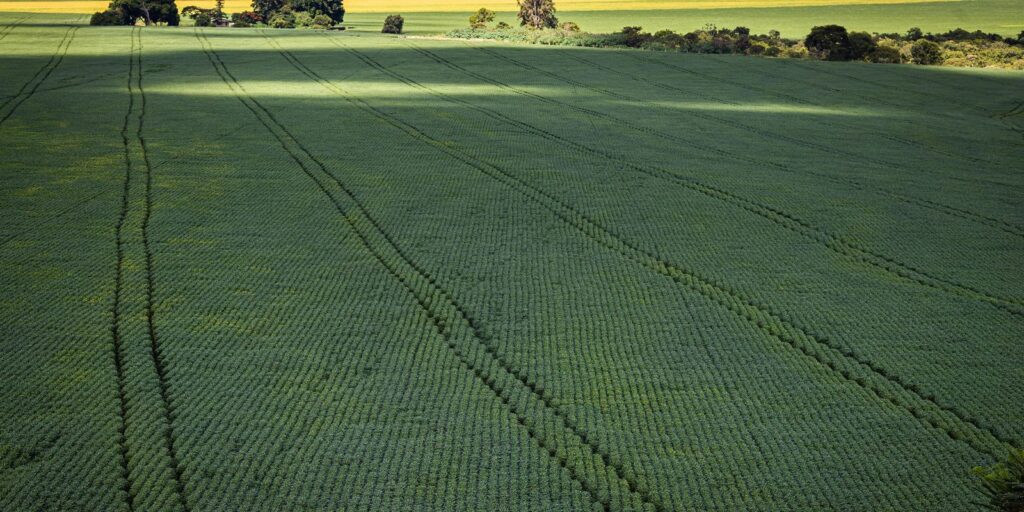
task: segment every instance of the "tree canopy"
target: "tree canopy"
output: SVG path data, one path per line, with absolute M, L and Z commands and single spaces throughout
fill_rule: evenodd
M 849 60 L 851 56 L 851 42 L 846 28 L 838 25 L 827 25 L 823 26 L 814 26 L 805 40 L 805 45 L 808 49 L 817 53 L 824 57 L 826 60 L 837 61 Z
M 555 15 L 555 10 L 553 0 L 518 0 L 519 9 L 518 16 L 522 25 L 537 29 L 550 28 L 554 28 L 558 26 L 558 21 Z
M 305 12 L 314 18 L 319 15 L 326 16 L 336 24 L 343 22 L 345 11 L 342 0 L 252 0 L 253 11 L 260 15 L 265 20 L 270 20 L 276 14 L 282 11 Z
M 146 25 L 157 23 L 165 23 L 172 26 L 180 24 L 180 17 L 175 0 L 112 0 L 106 11 L 94 14 L 91 24 L 120 25 L 133 25 L 140 19 L 144 21 Z

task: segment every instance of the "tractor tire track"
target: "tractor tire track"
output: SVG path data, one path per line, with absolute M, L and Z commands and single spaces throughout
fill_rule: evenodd
M 67 53 L 76 33 L 80 27 L 75 26 L 68 29 L 59 44 L 57 50 L 45 64 L 25 83 L 14 97 L 0 104 L 0 112 L 7 111 L 0 118 L 0 127 L 7 121 L 22 104 L 34 95 L 39 88 L 62 62 Z
M 974 222 L 987 225 L 1019 237 L 1024 238 L 1024 228 L 1008 222 L 981 214 L 929 200 L 908 196 L 865 184 L 855 180 L 844 179 L 832 176 L 827 178 L 833 181 L 839 181 L 863 190 L 870 190 L 895 199 Z M 858 160 L 887 168 L 900 166 L 895 164 L 780 134 L 769 132 L 741 123 L 702 113 L 688 112 L 686 115 L 724 124 L 766 138 L 773 138 L 781 141 L 821 152 L 826 155 L 837 153 Z M 828 176 L 808 171 L 797 171 L 793 168 L 772 162 L 735 155 L 714 147 L 703 145 L 699 146 L 691 140 L 642 126 L 601 112 L 601 115 L 619 124 L 668 140 L 704 150 L 734 160 L 743 161 L 757 165 L 767 165 L 792 172 L 799 172 L 817 176 Z M 478 50 L 482 51 L 522 68 L 539 73 L 565 83 L 624 101 L 647 103 L 649 102 L 589 85 L 557 74 L 517 60 L 485 47 L 473 46 Z M 688 72 L 692 71 L 682 67 L 659 61 L 649 61 L 661 65 Z M 553 99 L 551 102 L 577 109 L 575 107 Z
M 506 170 L 453 148 L 431 137 L 415 127 L 384 113 L 379 113 L 378 117 L 415 138 L 484 173 L 542 206 L 598 244 L 618 252 L 628 259 L 688 287 L 753 324 L 771 337 L 795 349 L 846 380 L 854 383 L 906 411 L 923 422 L 944 432 L 952 439 L 966 443 L 979 452 L 999 457 L 1006 446 L 1013 446 L 1013 441 L 955 408 L 943 405 L 932 395 L 892 374 L 840 344 L 798 326 L 787 318 L 727 287 L 700 276 L 632 244 L 571 206 L 515 176 Z M 353 103 L 362 104 L 366 102 L 350 99 Z M 376 110 L 368 104 L 365 108 Z
M 145 255 L 146 293 L 146 314 L 147 332 L 150 342 L 150 354 L 156 372 L 166 430 L 164 436 L 171 471 L 173 475 L 176 494 L 182 509 L 186 512 L 190 511 L 184 484 L 183 473 L 175 445 L 174 419 L 168 382 L 166 360 L 155 325 L 154 314 L 155 281 L 154 272 L 154 259 L 149 237 L 149 227 L 152 210 L 153 167 L 151 163 L 145 138 L 143 134 L 145 124 L 146 104 L 142 58 L 143 47 L 141 33 L 141 29 L 136 29 L 137 38 L 136 65 L 138 69 L 137 83 L 140 99 L 140 111 L 135 135 L 143 160 L 145 175 L 144 207 L 141 225 L 142 244 Z
M 164 359 L 154 321 L 154 296 L 153 255 L 150 247 L 148 230 L 152 207 L 152 171 L 143 134 L 146 113 L 141 28 L 133 27 L 130 32 L 131 48 L 129 59 L 129 106 L 121 133 L 126 174 L 121 216 L 117 228 L 119 270 L 117 288 L 116 320 L 118 373 L 122 397 L 122 460 L 132 509 L 189 510 L 184 490 L 182 475 L 174 443 L 174 427 Z M 150 401 L 159 401 L 159 411 L 153 414 L 148 409 Z M 142 440 L 151 438 L 162 439 L 161 446 L 152 446 Z M 153 417 L 161 419 L 157 424 L 150 421 Z M 178 506 L 167 503 L 171 498 Z M 167 467 L 160 468 L 165 458 Z M 168 490 L 172 498 L 164 497 Z
M 812 336 L 815 341 L 836 351 L 869 369 L 874 373 L 890 381 L 923 400 L 931 403 L 940 409 L 979 429 L 984 430 L 1007 445 L 1014 445 L 1013 441 L 956 408 L 940 403 L 935 396 L 922 390 L 918 385 L 906 381 L 881 367 L 847 347 L 821 336 Z M 564 139 L 536 128 L 537 135 L 547 134 L 551 140 L 592 152 L 609 159 L 617 160 L 626 166 L 641 171 L 645 169 L 621 157 L 586 147 L 570 140 Z M 511 86 L 465 69 L 460 66 L 426 50 L 414 47 L 420 52 L 438 62 L 477 78 L 514 91 L 519 91 Z M 757 304 L 748 300 L 748 305 L 759 308 L 804 332 L 811 332 L 806 328 L 798 325 L 784 315 L 773 310 L 768 304 Z M 532 131 L 531 125 L 517 121 L 495 111 L 489 111 L 494 114 L 491 118 L 505 122 L 510 122 Z M 717 198 L 712 193 L 720 194 L 724 197 L 734 197 L 729 193 L 698 182 L 692 182 L 705 188 L 697 190 Z M 681 181 L 683 177 L 658 169 L 649 169 L 666 173 L 666 178 Z M 450 97 L 462 103 L 472 105 L 474 109 L 489 110 L 460 99 Z M 736 196 L 736 200 L 752 202 L 754 206 L 771 209 Z M 691 184 L 690 180 L 686 180 L 683 185 Z M 781 218 L 787 218 L 784 213 L 780 213 Z M 523 90 L 522 94 L 533 95 Z M 381 66 L 382 70 L 388 68 Z
M 594 504 L 607 511 L 622 502 L 622 508 L 645 507 L 660 511 L 664 508 L 654 501 L 632 480 L 624 476 L 621 465 L 616 464 L 569 418 L 556 407 L 544 389 L 527 378 L 525 374 L 509 366 L 476 319 L 425 270 L 403 251 L 352 191 L 276 119 L 270 111 L 248 93 L 223 62 L 203 33 L 197 30 L 196 36 L 221 79 L 245 106 L 275 137 L 281 146 L 330 200 L 365 248 L 386 270 L 402 284 L 432 321 L 436 330 L 462 365 L 495 395 L 534 442 L 552 458 L 590 497 Z M 588 469 L 565 455 L 568 450 L 583 450 L 591 465 L 604 468 L 618 482 L 606 482 L 610 489 L 604 490 L 587 475 L 580 474 Z M 551 433 L 546 434 L 538 427 L 544 424 L 544 420 L 532 420 L 524 411 L 539 409 L 551 414 L 569 436 L 567 441 L 558 439 Z M 280 54 L 301 72 L 310 71 L 283 48 L 279 48 Z M 328 83 L 314 74 L 310 77 L 325 87 Z M 619 495 L 612 491 L 621 489 Z
M 1001 220 L 931 201 L 900 194 L 882 187 L 868 185 L 856 180 L 808 170 L 799 170 L 787 165 L 767 160 L 744 159 L 733 156 L 734 160 L 765 165 L 786 172 L 816 176 L 838 183 L 846 184 L 906 203 L 975 222 L 979 222 L 1024 238 L 1024 228 Z M 692 92 L 612 69 L 579 55 L 569 54 L 574 58 L 606 72 L 628 77 L 657 87 L 675 90 L 726 104 L 738 104 L 736 102 Z M 892 135 L 878 135 L 883 138 L 912 147 L 918 147 L 936 154 L 965 160 L 975 163 L 1000 164 L 975 157 L 958 155 L 940 150 L 924 143 Z M 658 60 L 636 57 L 642 61 L 664 66 L 711 80 L 724 80 L 663 62 Z M 746 86 L 734 81 L 725 81 L 736 86 L 755 91 L 760 91 L 784 98 L 796 97 L 755 87 Z M 808 105 L 826 106 L 808 101 L 802 101 Z M 707 116 L 697 113 L 689 114 L 698 117 Z
M 128 463 L 128 449 L 126 436 L 128 409 L 123 345 L 120 314 L 124 279 L 124 233 L 125 223 L 128 216 L 132 177 L 132 167 L 129 152 L 129 122 L 135 107 L 134 81 L 136 73 L 134 56 L 135 50 L 135 37 L 132 33 L 127 86 L 129 100 L 121 131 L 124 152 L 125 172 L 123 183 L 121 207 L 115 229 L 116 261 L 115 283 L 113 296 L 111 332 L 112 338 L 112 353 L 119 400 L 119 420 L 117 441 L 119 452 L 119 463 L 121 470 L 122 488 L 127 509 L 131 512 L 135 510 L 132 492 L 134 485 L 132 481 Z
M 897 277 L 907 279 L 933 289 L 986 303 L 1015 316 L 1024 316 L 1024 302 L 1016 299 L 1001 297 L 971 286 L 936 276 L 839 236 L 775 207 L 755 201 L 709 184 L 659 168 L 639 165 L 626 158 L 600 149 L 592 148 L 506 116 L 497 112 L 448 95 L 440 95 L 487 115 L 493 119 L 515 126 L 582 153 L 588 153 L 603 159 L 616 161 L 621 165 L 636 171 L 668 181 L 750 212 L 823 245 L 830 250 Z M 422 48 L 412 47 L 417 51 L 442 64 L 474 77 L 516 92 L 532 95 L 496 80 L 470 71 Z M 394 76 L 398 73 L 377 65 L 377 69 Z M 434 90 L 426 88 L 435 94 L 439 94 Z
M 1024 114 L 1024 102 L 1021 102 L 1008 111 L 995 114 L 992 118 L 996 119 L 1012 131 L 1024 137 L 1024 129 L 1016 123 L 1010 118 Z
M 13 21 L 2 29 L 0 29 L 0 42 L 18 26 L 28 19 L 28 16 L 24 16 Z

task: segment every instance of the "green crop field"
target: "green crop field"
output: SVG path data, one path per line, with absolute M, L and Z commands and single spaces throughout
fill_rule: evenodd
M 1002 459 L 1024 436 L 1024 72 L 506 45 L 337 32 L 79 26 L 79 16 L 0 15 L 0 511 L 327 510 L 982 511 L 986 496 L 970 469 Z

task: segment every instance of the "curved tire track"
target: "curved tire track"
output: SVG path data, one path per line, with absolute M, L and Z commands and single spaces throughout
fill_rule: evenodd
M 447 96 L 452 100 L 486 114 L 493 119 L 515 126 L 583 153 L 588 153 L 603 159 L 616 161 L 621 165 L 636 171 L 683 186 L 694 191 L 741 208 L 823 245 L 830 250 L 887 273 L 947 293 L 986 303 L 1018 317 L 1024 317 L 1024 301 L 996 295 L 972 286 L 939 277 L 841 237 L 780 209 L 739 195 L 707 183 L 660 168 L 639 165 L 624 157 L 600 149 L 592 148 L 466 101 Z M 415 46 L 410 47 L 437 62 L 473 77 L 526 96 L 557 104 L 575 110 L 575 106 L 535 95 L 491 78 L 471 71 L 429 51 Z M 375 66 L 380 70 L 393 76 L 398 73 Z M 707 147 L 688 140 L 690 146 Z M 727 153 L 730 158 L 741 158 Z M 717 151 L 712 147 L 707 151 Z
M 276 119 L 270 111 L 248 93 L 223 62 L 203 33 L 197 30 L 196 35 L 217 73 L 236 96 L 277 140 L 282 147 L 331 201 L 367 251 L 394 277 L 401 283 L 423 309 L 460 363 L 494 394 L 540 448 L 589 494 L 594 504 L 607 511 L 621 502 L 622 508 L 645 507 L 659 511 L 664 509 L 623 473 L 621 466 L 610 462 L 610 458 L 569 418 L 556 408 L 544 389 L 507 364 L 481 326 L 451 294 L 436 283 L 435 279 L 402 250 L 352 191 Z M 559 439 L 556 432 L 542 432 L 543 420 L 533 420 L 524 411 L 539 408 L 553 416 L 569 434 L 569 439 Z M 331 84 L 314 73 L 283 48 L 277 50 L 294 66 L 319 84 L 329 88 Z M 586 472 L 589 465 L 601 466 L 617 481 L 596 483 Z M 566 456 L 567 452 L 581 449 L 589 453 L 589 464 L 580 464 Z M 614 486 L 621 486 L 622 492 L 615 494 Z
M 720 305 L 754 325 L 772 338 L 795 349 L 843 379 L 857 385 L 907 412 L 924 423 L 946 433 L 950 438 L 967 444 L 977 451 L 998 458 L 1013 441 L 959 410 L 939 403 L 935 398 L 829 339 L 812 333 L 742 294 L 632 244 L 574 208 L 535 186 L 529 184 L 502 168 L 451 147 L 425 133 L 417 128 L 375 108 L 363 101 L 352 97 L 330 82 L 319 78 L 324 86 L 411 136 L 480 171 L 549 210 L 559 218 L 595 242 L 619 253 L 624 257 L 679 283 Z
M 66 55 L 76 33 L 80 27 L 75 26 L 68 29 L 60 42 L 56 51 L 51 57 L 19 90 L 13 97 L 0 104 L 0 127 L 4 124 L 24 102 L 31 98 L 61 63 Z

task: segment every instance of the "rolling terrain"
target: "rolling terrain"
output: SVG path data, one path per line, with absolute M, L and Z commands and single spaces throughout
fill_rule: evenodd
M 784 2 L 769 0 L 739 0 L 695 1 L 689 0 L 601 2 L 560 0 L 557 4 L 559 20 L 577 22 L 583 30 L 596 33 L 617 31 L 628 25 L 638 25 L 652 31 L 667 29 L 685 32 L 698 29 L 709 23 L 724 27 L 746 26 L 758 34 L 778 29 L 786 38 L 802 38 L 816 25 L 838 23 L 859 31 L 901 33 L 912 27 L 937 33 L 959 28 L 1015 36 L 1024 30 L 1024 11 L 1019 0 L 888 1 L 883 0 L 803 0 Z M 482 6 L 497 12 L 496 20 L 518 26 L 515 2 L 472 2 L 461 0 L 444 3 L 409 0 L 403 3 L 390 0 L 345 1 L 347 12 L 345 25 L 352 30 L 378 33 L 386 14 L 403 13 L 406 20 L 405 33 L 431 35 L 466 27 L 468 16 Z M 104 9 L 109 2 L 101 0 L 0 0 L 0 12 L 65 13 L 91 14 Z M 225 0 L 227 12 L 239 12 L 252 9 L 249 0 Z M 209 8 L 214 6 L 213 0 L 179 2 L 179 9 L 191 4 Z M 192 23 L 186 17 L 182 24 Z
M 984 497 L 969 468 L 996 461 L 1024 441 L 1024 194 L 1022 73 L 496 44 L 311 31 L 80 26 L 73 15 L 0 14 L 0 425 L 0 510 L 979 510 Z

